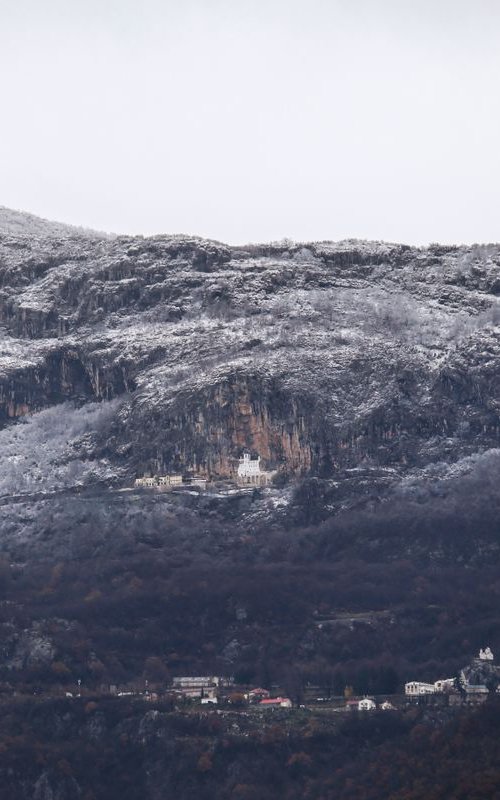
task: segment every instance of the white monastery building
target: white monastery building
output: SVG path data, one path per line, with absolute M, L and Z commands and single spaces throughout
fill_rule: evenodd
M 237 481 L 239 485 L 248 485 L 265 486 L 269 484 L 275 472 L 265 471 L 261 470 L 260 465 L 260 455 L 253 459 L 250 453 L 244 452 L 242 457 L 239 460 L 237 474 Z
M 238 478 L 251 478 L 260 475 L 260 455 L 256 458 L 252 459 L 250 453 L 245 452 L 239 460 L 238 471 Z

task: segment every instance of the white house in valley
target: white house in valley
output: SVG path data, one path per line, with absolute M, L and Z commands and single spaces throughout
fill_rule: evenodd
M 264 708 L 292 708 L 292 704 L 291 700 L 287 697 L 280 697 L 273 698 L 264 698 L 258 702 L 258 706 Z
M 437 692 L 435 684 L 428 683 L 416 681 L 412 681 L 405 684 L 405 694 L 409 696 L 415 696 L 433 694 Z
M 465 697 L 466 702 L 482 702 L 488 697 L 490 689 L 500 688 L 500 668 L 494 664 L 494 656 L 490 646 L 480 650 L 478 656 L 474 657 L 469 665 L 465 666 L 460 672 L 458 678 L 444 678 L 438 680 L 433 684 L 417 681 L 411 681 L 405 684 L 405 694 L 413 698 L 424 695 L 441 694 Z

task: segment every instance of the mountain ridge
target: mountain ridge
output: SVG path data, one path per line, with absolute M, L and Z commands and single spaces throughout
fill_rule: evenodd
M 9 208 L 0 204 L 0 234 L 5 235 L 20 236 L 67 236 L 77 235 L 94 237 L 99 238 L 103 237 L 107 238 L 114 235 L 79 226 L 63 223 L 53 221 L 28 212 Z
M 319 520 L 352 505 L 373 500 L 409 485 L 424 494 L 437 473 L 443 486 L 499 448 L 500 245 L 414 247 L 376 242 L 275 243 L 237 247 L 193 236 L 118 237 L 110 239 L 54 234 L 47 236 L 0 236 L 0 427 L 0 452 L 5 454 L 4 490 L 18 494 L 47 486 L 51 491 L 97 485 L 130 488 L 138 475 L 156 473 L 198 473 L 212 479 L 230 478 L 243 449 L 260 455 L 265 465 L 279 471 L 281 483 L 317 480 L 313 504 L 307 491 L 294 494 Z M 59 409 L 75 438 L 54 438 L 45 477 L 35 469 L 20 470 L 11 435 L 30 453 L 54 423 L 49 409 Z M 271 514 L 294 513 L 288 489 Z M 17 429 L 13 423 L 30 418 L 30 425 Z

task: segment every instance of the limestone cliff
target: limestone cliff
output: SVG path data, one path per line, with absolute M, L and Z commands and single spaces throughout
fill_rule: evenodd
M 229 476 L 243 448 L 259 454 L 268 466 L 290 474 L 333 477 L 343 468 L 389 466 L 401 474 L 442 462 L 451 463 L 499 445 L 500 338 L 498 294 L 499 246 L 419 248 L 357 241 L 300 245 L 280 244 L 239 248 L 190 237 L 103 237 L 59 229 L 31 235 L 0 232 L 0 325 L 4 326 L 0 356 L 0 425 L 68 400 L 78 403 L 123 397 L 111 424 L 96 446 L 129 482 L 139 472 L 163 470 L 191 470 L 215 476 Z

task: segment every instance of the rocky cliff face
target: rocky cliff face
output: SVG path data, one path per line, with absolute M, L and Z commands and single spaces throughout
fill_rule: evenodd
M 335 477 L 339 470 L 370 466 L 395 468 L 400 475 L 443 461 L 450 464 L 472 454 L 499 446 L 500 246 L 419 248 L 364 242 L 259 245 L 240 248 L 189 237 L 106 237 L 42 227 L 31 232 L 0 233 L 0 323 L 3 327 L 0 355 L 0 421 L 1 425 L 65 401 L 81 403 L 122 398 L 111 423 L 95 444 L 95 454 L 105 452 L 126 482 L 144 471 L 191 470 L 215 476 L 229 476 L 243 448 L 260 454 L 266 464 L 290 474 Z

